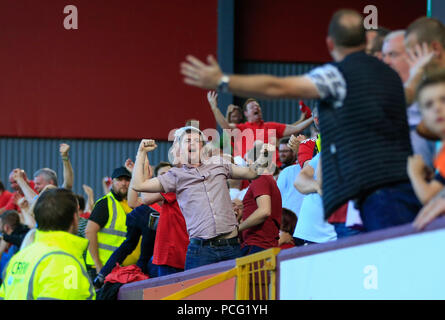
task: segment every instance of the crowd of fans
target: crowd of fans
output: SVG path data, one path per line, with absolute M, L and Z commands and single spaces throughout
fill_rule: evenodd
M 188 121 L 183 128 L 176 130 L 168 161 L 151 166 L 147 154 L 156 149 L 156 142 L 148 138 L 141 141 L 133 162 L 130 158 L 103 180 L 104 196 L 95 198 L 91 187 L 83 185 L 86 197 L 71 192 L 74 176 L 69 157 L 70 146 L 62 143 L 59 151 L 63 165 L 63 183 L 59 189 L 57 174 L 49 168 L 38 169 L 30 180 L 22 169 L 14 167 L 9 176 L 11 192 L 0 182 L 0 213 L 2 286 L 0 292 L 2 298 L 45 298 L 90 299 L 96 296 L 95 290 L 117 290 L 129 273 L 134 280 L 163 276 L 277 247 L 284 249 L 325 242 L 407 223 L 421 229 L 445 211 L 445 152 L 436 153 L 436 143 L 445 138 L 445 57 L 445 26 L 434 18 L 420 18 L 403 30 L 392 31 L 385 29 L 365 31 L 361 15 L 352 10 L 341 10 L 334 14 L 329 27 L 327 45 L 335 62 L 318 67 L 304 76 L 288 77 L 225 75 L 211 55 L 206 64 L 190 55 L 180 68 L 186 83 L 207 89 L 207 100 L 223 134 L 220 139 L 209 139 L 197 121 Z M 77 262 L 81 275 L 76 293 L 54 292 L 29 288 L 38 273 L 41 288 L 45 286 L 45 271 L 38 269 L 45 256 L 59 256 L 57 247 Z M 293 97 L 300 100 L 301 118 L 291 124 L 263 121 L 260 103 L 255 98 Z M 248 98 L 242 107 L 229 104 L 225 117 L 220 110 L 215 89 Z M 75 250 L 62 244 L 63 233 L 68 240 L 73 234 L 85 239 Z M 35 263 L 32 276 L 19 272 L 28 263 Z M 23 262 L 38 251 L 46 254 L 36 262 Z M 302 99 L 318 99 L 320 104 L 311 110 Z M 29 281 L 27 290 L 13 290 Z M 61 257 L 53 260 L 63 264 Z

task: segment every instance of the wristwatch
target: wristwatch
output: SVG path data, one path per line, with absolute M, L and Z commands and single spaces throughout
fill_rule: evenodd
M 224 74 L 223 75 L 221 78 L 217 88 L 218 92 L 227 93 L 229 92 L 229 81 L 230 79 L 228 75 Z

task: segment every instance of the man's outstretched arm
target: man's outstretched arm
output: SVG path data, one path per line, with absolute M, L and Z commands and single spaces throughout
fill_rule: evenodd
M 255 97 L 261 99 L 274 99 L 283 98 L 306 99 L 319 99 L 320 97 L 317 87 L 308 77 L 304 76 L 279 77 L 268 75 L 229 75 L 228 91 L 236 95 L 242 97 Z M 217 62 L 212 56 L 208 56 L 207 60 L 207 64 L 190 55 L 186 57 L 186 62 L 181 63 L 181 73 L 185 76 L 183 81 L 187 84 L 205 89 L 217 89 L 222 80 L 224 75 Z
M 283 133 L 283 136 L 290 136 L 294 134 L 298 134 L 308 127 L 313 123 L 313 119 L 312 117 L 308 119 L 303 121 L 304 122 L 299 123 L 296 125 L 286 125 L 286 127 Z

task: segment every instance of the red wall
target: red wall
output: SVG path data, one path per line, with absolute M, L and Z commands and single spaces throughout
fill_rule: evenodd
M 326 48 L 325 41 L 329 20 L 335 11 L 342 8 L 351 8 L 362 12 L 366 5 L 375 5 L 378 10 L 378 24 L 393 30 L 405 28 L 411 21 L 420 16 L 426 15 L 426 0 L 415 0 L 411 1 L 401 0 L 341 0 L 313 0 L 309 1 L 281 0 L 274 1 L 268 0 L 242 0 L 236 1 L 236 45 L 236 58 L 242 60 L 304 62 L 324 62 L 332 60 Z
M 126 139 L 154 138 L 166 140 L 169 130 L 182 126 L 185 120 L 195 118 L 200 120 L 203 128 L 215 127 L 215 122 L 207 104 L 205 91 L 184 85 L 179 70 L 179 65 L 187 53 L 192 53 L 203 59 L 208 53 L 216 54 L 217 38 L 217 0 L 40 0 L 1 0 L 0 8 L 0 136 L 67 138 Z M 340 8 L 339 1 L 249 0 L 236 0 L 236 21 L 235 30 L 237 59 L 267 61 L 321 62 L 330 60 L 325 44 L 326 29 L 331 13 Z M 379 10 L 379 24 L 394 29 L 404 27 L 415 18 L 425 14 L 426 1 L 382 0 L 371 2 L 367 0 L 343 0 L 340 7 L 352 7 L 362 11 L 366 4 L 375 4 Z M 79 30 L 65 30 L 63 7 L 70 4 L 77 6 L 79 17 Z
M 215 122 L 206 101 L 205 92 L 185 85 L 179 72 L 179 65 L 187 53 L 193 53 L 202 59 L 209 53 L 216 54 L 217 38 L 217 0 L 192 1 L 188 0 L 65 0 L 1 0 L 0 5 L 0 136 L 82 138 L 139 139 L 143 137 L 161 139 L 166 139 L 170 129 L 181 127 L 188 118 L 200 119 L 204 127 L 215 127 Z M 64 7 L 71 4 L 77 6 L 79 18 L 79 30 L 64 30 Z

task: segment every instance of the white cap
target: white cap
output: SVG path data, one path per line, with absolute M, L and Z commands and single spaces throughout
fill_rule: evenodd
M 206 141 L 206 138 L 203 132 L 199 129 L 195 127 L 191 126 L 187 126 L 180 128 L 175 131 L 174 136 L 175 140 L 178 140 L 186 131 L 191 130 L 192 130 L 199 133 L 203 138 L 204 141 Z

